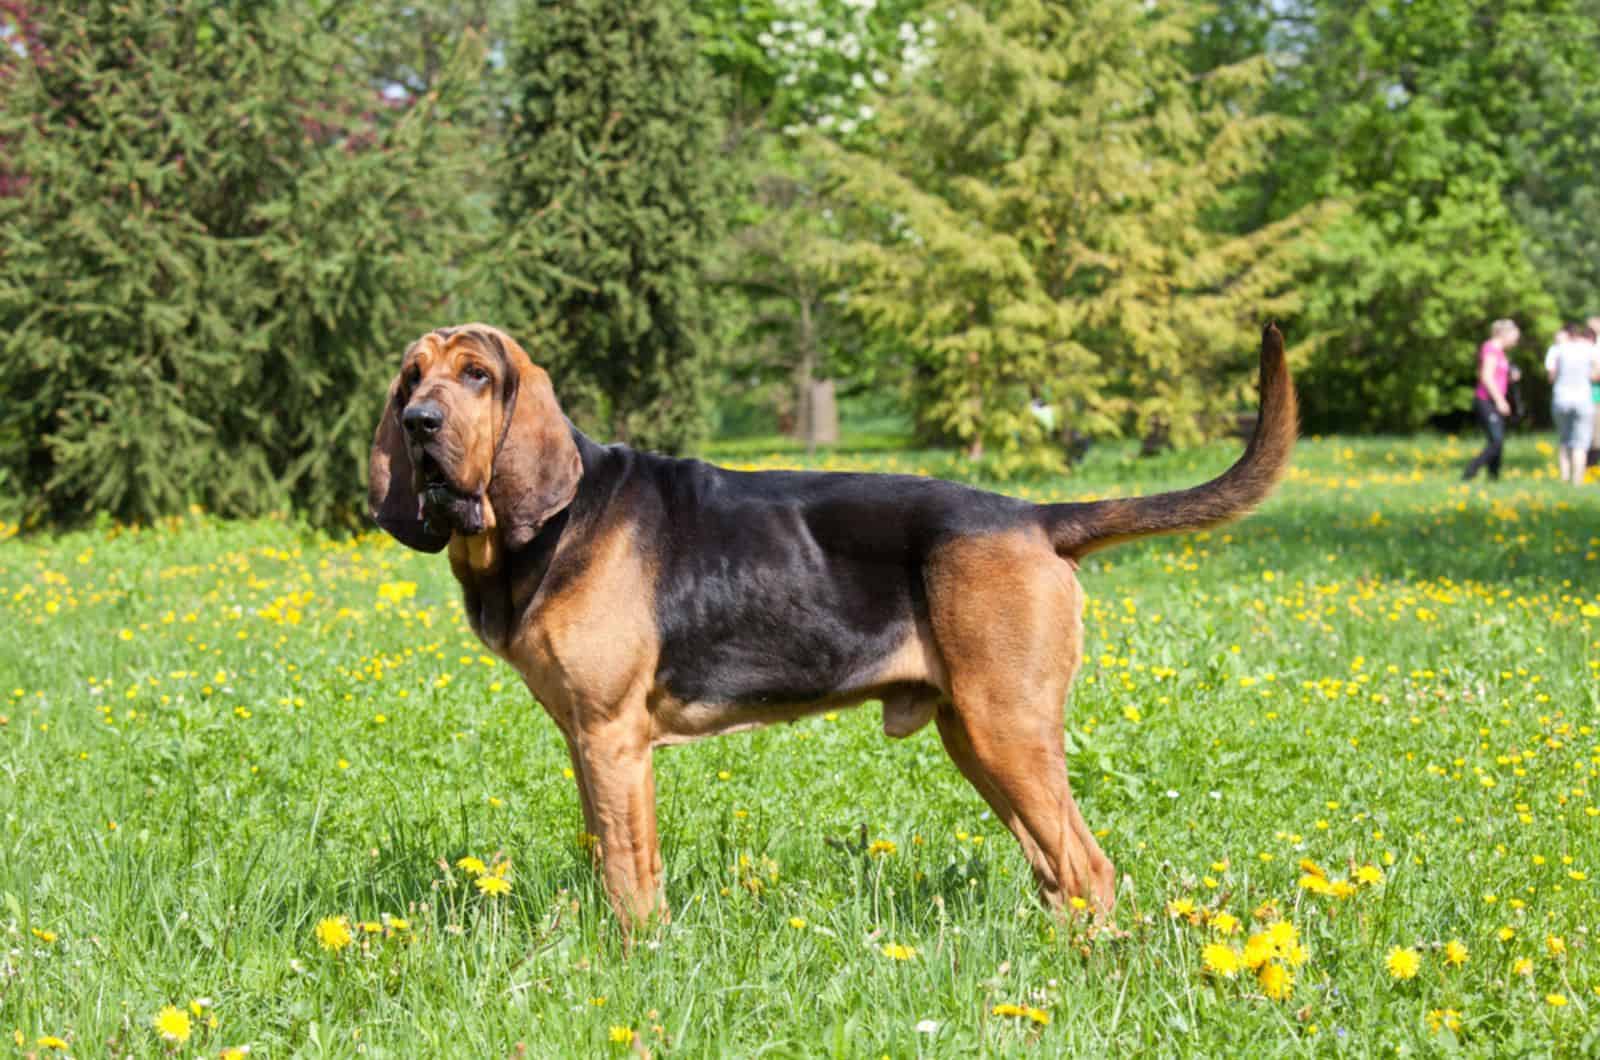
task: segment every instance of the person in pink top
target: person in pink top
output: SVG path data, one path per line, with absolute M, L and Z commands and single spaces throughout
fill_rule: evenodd
M 1508 383 L 1520 374 L 1510 363 L 1508 352 L 1517 345 L 1521 335 L 1517 325 L 1509 319 L 1499 319 L 1492 324 L 1490 338 L 1481 345 L 1478 356 L 1478 384 L 1475 392 L 1474 411 L 1486 437 L 1486 446 L 1466 467 L 1462 479 L 1471 480 L 1480 469 L 1487 468 L 1490 480 L 1497 480 L 1500 474 L 1506 422 L 1510 412 L 1507 396 Z

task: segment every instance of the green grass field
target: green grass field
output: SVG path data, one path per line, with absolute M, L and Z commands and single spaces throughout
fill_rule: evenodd
M 656 760 L 671 924 L 626 954 L 585 852 L 563 742 L 508 667 L 492 660 L 466 631 L 446 564 L 376 537 L 333 542 L 280 522 L 228 525 L 197 515 L 162 526 L 0 540 L 0 932 L 0 1049 L 93 1056 L 211 1056 L 248 1045 L 250 1056 L 812 1056 L 1418 1054 L 1595 1054 L 1600 1008 L 1600 490 L 1559 487 L 1550 457 L 1519 436 L 1502 483 L 1457 481 L 1473 440 L 1306 440 L 1287 485 L 1256 517 L 1223 531 L 1132 545 L 1086 563 L 1088 658 L 1067 713 L 1070 760 L 1080 804 L 1123 877 L 1114 934 L 1043 912 L 1016 844 L 946 759 L 932 730 L 887 742 L 873 706 L 662 752 Z M 1077 476 L 1017 487 L 1035 498 L 1072 498 L 1191 484 L 1227 465 L 1236 444 L 1143 461 L 1103 447 Z M 954 472 L 947 456 L 867 451 L 826 456 L 824 466 Z M 743 466 L 787 463 L 744 447 L 723 453 Z

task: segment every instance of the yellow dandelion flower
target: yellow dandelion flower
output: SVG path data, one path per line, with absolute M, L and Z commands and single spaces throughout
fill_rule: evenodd
M 1431 1010 L 1426 1017 L 1431 1031 L 1437 1033 L 1442 1029 L 1447 1029 L 1453 1032 L 1460 1031 L 1460 1012 L 1453 1009 L 1446 1008 Z
M 1086 900 L 1079 896 L 1071 896 L 1068 901 L 1069 905 L 1075 912 L 1080 913 L 1085 912 L 1088 908 L 1088 904 Z
M 1327 874 L 1325 870 L 1309 858 L 1304 858 L 1299 859 L 1298 866 L 1302 873 L 1312 876 L 1326 879 Z
M 804 929 L 807 925 L 807 921 L 801 917 L 796 916 L 790 918 L 788 922 L 790 927 L 797 930 Z
M 68 1043 L 63 1039 L 57 1036 L 51 1035 L 45 1035 L 37 1038 L 35 1043 L 37 1048 L 46 1050 L 65 1051 L 68 1047 Z
M 1005 1017 L 1024 1018 L 1042 1026 L 1051 1023 L 1051 1017 L 1049 1013 L 1039 1008 L 1008 1003 L 994 1005 L 991 1011 L 993 1015 Z
M 457 860 L 455 866 L 470 876 L 479 876 L 487 871 L 485 864 L 481 859 L 473 856 L 466 856 Z
M 1514 938 L 1516 933 L 1514 928 L 1507 926 L 1503 926 L 1497 930 L 1496 935 L 1497 939 L 1502 942 L 1507 942 Z
M 161 1037 L 170 1042 L 181 1044 L 185 1042 L 191 1037 L 192 1027 L 189 1013 L 170 1004 L 163 1007 L 152 1020 L 153 1027 Z
M 1271 925 L 1266 934 L 1268 939 L 1278 956 L 1286 956 L 1291 949 L 1298 943 L 1298 933 L 1294 925 L 1288 921 L 1280 921 Z
M 1274 962 L 1263 965 L 1258 974 L 1258 982 L 1264 994 L 1271 1000 L 1284 1000 L 1290 997 L 1293 991 L 1293 974 L 1286 968 Z
M 880 839 L 872 841 L 868 848 L 869 855 L 876 856 L 889 856 L 895 854 L 897 850 L 897 846 L 894 841 L 885 839 Z
M 880 948 L 884 956 L 897 961 L 906 961 L 914 958 L 917 952 L 914 947 L 896 943 L 887 943 Z
M 1385 965 L 1391 977 L 1397 980 L 1409 980 L 1417 975 L 1420 965 L 1420 958 L 1414 949 L 1395 946 L 1390 949 L 1385 959 Z
M 353 939 L 347 919 L 342 916 L 329 916 L 319 921 L 315 929 L 315 935 L 319 944 L 323 949 L 333 952 L 338 952 L 350 944 Z
M 1175 918 L 1192 918 L 1195 914 L 1195 906 L 1193 900 L 1186 898 L 1172 900 L 1167 903 L 1166 909 L 1169 916 Z
M 1331 894 L 1337 899 L 1347 899 L 1358 892 L 1357 885 L 1341 878 L 1332 882 L 1330 886 Z
M 1213 916 L 1210 922 L 1213 929 L 1219 934 L 1227 936 L 1237 933 L 1241 928 L 1241 923 L 1238 918 L 1229 912 L 1223 911 Z
M 633 1042 L 635 1035 L 634 1031 L 629 1027 L 620 1025 L 612 1025 L 608 1031 L 609 1040 L 613 1043 L 624 1045 L 629 1045 Z
M 52 944 L 57 940 L 58 936 L 54 932 L 37 928 L 30 928 L 31 934 L 45 944 Z
M 1469 956 L 1468 948 L 1458 940 L 1451 940 L 1446 944 L 1444 952 L 1445 963 L 1453 967 L 1458 967 L 1467 963 Z
M 1242 958 L 1244 965 L 1251 970 L 1256 970 L 1273 957 L 1273 946 L 1265 934 L 1252 934 L 1247 940 L 1243 951 Z
M 474 882 L 479 892 L 492 897 L 508 894 L 512 887 L 502 876 L 485 874 L 478 877 Z
M 1227 978 L 1233 978 L 1244 963 L 1242 956 L 1236 949 L 1221 943 L 1212 943 L 1205 946 L 1202 951 L 1203 966 L 1209 971 Z
M 1567 949 L 1566 944 L 1563 938 L 1556 936 L 1548 936 L 1545 941 L 1547 950 L 1552 958 L 1558 958 L 1564 955 Z
M 1546 1004 L 1551 1007 L 1556 1008 L 1564 1007 L 1568 1004 L 1568 1000 L 1563 994 L 1557 993 L 1546 994 L 1545 1000 Z
M 1355 880 L 1362 885 L 1371 886 L 1384 882 L 1384 872 L 1376 866 L 1371 864 L 1366 864 L 1359 867 L 1355 873 Z
M 1514 959 L 1512 966 L 1512 974 L 1520 976 L 1531 976 L 1533 973 L 1533 962 L 1531 958 L 1525 956 Z
M 220 1060 L 247 1060 L 250 1053 L 250 1049 L 248 1045 L 227 1047 L 220 1052 Z

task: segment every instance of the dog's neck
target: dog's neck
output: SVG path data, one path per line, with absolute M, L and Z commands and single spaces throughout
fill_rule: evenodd
M 602 504 L 612 477 L 606 458 L 607 449 L 593 442 L 574 426 L 570 427 L 585 470 L 572 501 L 540 526 L 534 537 L 518 548 L 509 547 L 487 499 L 483 502 L 487 525 L 483 532 L 469 536 L 458 533 L 452 536 L 447 550 L 453 574 L 462 586 L 464 606 L 472 629 L 491 650 L 504 655 L 509 648 L 508 638 L 530 606 L 536 606 L 540 590 L 544 587 L 559 546 L 573 533 L 579 533 L 591 509 Z

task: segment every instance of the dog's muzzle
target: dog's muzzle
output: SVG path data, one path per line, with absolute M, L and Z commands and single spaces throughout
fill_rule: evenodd
M 457 489 L 432 454 L 419 447 L 413 458 L 418 471 L 418 497 L 419 515 L 430 532 L 443 535 L 455 533 L 471 536 L 484 532 L 486 524 L 482 495 Z

